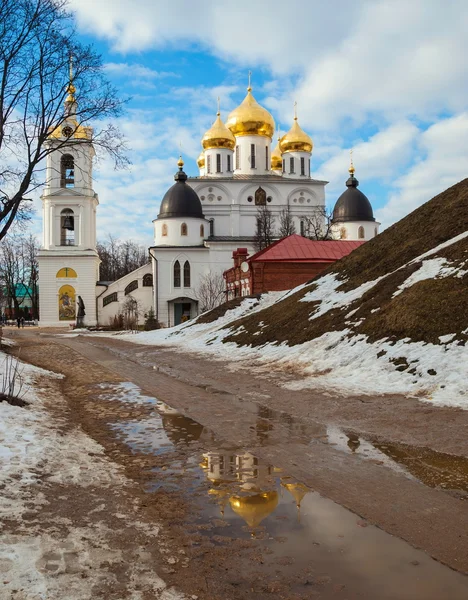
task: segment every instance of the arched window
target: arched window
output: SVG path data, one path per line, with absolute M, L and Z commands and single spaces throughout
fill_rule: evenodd
M 191 279 L 190 266 L 189 260 L 184 263 L 184 287 L 189 288 L 191 284 Z
M 73 188 L 75 183 L 74 176 L 74 159 L 72 155 L 68 154 L 64 154 L 61 158 L 61 188 Z
M 143 276 L 143 280 L 142 281 L 143 287 L 152 287 L 153 285 L 153 275 L 150 273 L 148 273 Z
M 188 230 L 187 225 L 186 223 L 182 223 L 181 226 L 181 236 L 187 236 L 188 234 Z
M 290 157 L 290 167 L 289 172 L 290 174 L 294 174 L 295 172 L 295 162 L 294 157 Z
M 75 245 L 75 229 L 74 214 L 73 210 L 69 209 L 63 209 L 60 214 L 60 245 L 65 246 L 71 246 Z
M 181 287 L 181 269 L 179 261 L 178 260 L 174 263 L 173 272 L 174 287 L 179 288 Z
M 214 219 L 210 219 L 210 237 L 214 237 Z
M 163 224 L 162 227 L 162 236 L 164 237 L 168 235 L 168 228 L 167 224 Z
M 365 239 L 365 234 L 364 227 L 362 226 L 360 226 L 358 230 L 358 238 L 361 239 Z
M 341 227 L 340 230 L 340 239 L 347 239 L 347 231 L 345 227 Z
M 125 287 L 124 294 L 127 295 L 138 288 L 138 281 L 136 280 L 134 280 Z
M 200 237 L 204 238 L 205 233 L 204 232 L 204 226 L 202 223 L 200 226 Z

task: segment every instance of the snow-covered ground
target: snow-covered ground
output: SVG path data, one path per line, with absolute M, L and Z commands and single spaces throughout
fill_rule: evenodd
M 25 407 L 13 406 L 4 401 L 0 403 L 0 538 L 0 599 L 31 600 L 89 600 L 94 597 L 93 588 L 103 575 L 97 566 L 100 562 L 117 563 L 122 560 L 121 555 L 102 546 L 108 532 L 103 522 L 92 523 L 86 528 L 73 526 L 73 520 L 57 517 L 54 530 L 44 529 L 39 517 L 23 521 L 24 513 L 34 513 L 47 503 L 43 484 L 63 486 L 70 484 L 82 488 L 84 497 L 89 487 L 112 488 L 107 493 L 121 493 L 128 484 L 120 468 L 105 457 L 103 448 L 78 428 L 64 428 L 62 418 L 51 414 L 50 403 L 65 402 L 60 396 L 50 397 L 50 389 L 44 389 L 48 382 L 62 376 L 20 362 L 20 371 L 24 382 L 23 397 L 29 404 Z M 163 600 L 180 600 L 183 596 L 166 587 L 163 580 L 156 576 L 150 581 L 155 598 Z M 157 525 L 153 526 L 154 532 L 147 524 L 136 522 L 133 511 L 129 516 L 129 527 L 145 528 L 145 535 L 157 535 Z M 130 597 L 139 600 L 141 596 L 140 566 L 135 561 L 134 591 Z M 7 372 L 9 359 L 0 351 L 0 382 Z M 121 393 L 129 395 L 129 401 L 138 401 L 136 391 L 123 388 Z M 60 532 L 62 527 L 69 532 L 64 538 Z M 81 576 L 84 568 L 86 577 Z
M 121 339 L 138 344 L 170 346 L 181 351 L 189 351 L 210 355 L 213 359 L 230 360 L 233 368 L 243 365 L 268 373 L 275 368 L 299 373 L 297 379 L 284 385 L 292 389 L 312 388 L 339 394 L 407 394 L 435 404 L 468 408 L 468 347 L 460 345 L 453 334 L 441 336 L 439 345 L 403 339 L 395 342 L 385 339 L 370 344 L 366 336 L 353 333 L 353 310 L 348 313 L 348 329 L 326 333 L 320 337 L 299 345 L 267 344 L 255 348 L 222 342 L 227 336 L 236 333 L 230 326 L 233 321 L 264 309 L 307 286 L 302 285 L 290 292 L 265 294 L 258 303 L 252 299 L 245 299 L 239 307 L 229 311 L 218 320 L 207 324 L 186 323 L 174 328 L 142 333 L 122 335 Z M 344 283 L 334 274 L 328 274 L 315 281 L 301 301 L 318 303 L 311 311 L 310 319 L 315 319 L 335 308 L 349 306 L 390 273 L 373 281 L 367 282 L 348 292 L 337 290 Z M 423 265 L 394 292 L 396 296 L 417 282 L 428 278 L 461 277 L 465 275 L 464 263 L 451 264 L 447 259 L 433 256 L 438 252 L 468 236 L 466 232 L 413 259 L 408 264 L 421 261 Z M 404 357 L 409 366 L 405 371 L 397 370 L 395 362 Z M 259 331 L 265 326 L 259 314 Z

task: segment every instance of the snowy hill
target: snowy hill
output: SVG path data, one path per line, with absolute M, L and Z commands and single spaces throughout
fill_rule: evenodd
M 292 388 L 312 387 L 345 394 L 400 393 L 414 395 L 431 402 L 468 408 L 468 244 L 468 178 L 443 192 L 374 239 L 334 265 L 318 278 L 285 294 L 268 294 L 258 301 L 249 298 L 225 313 L 226 307 L 202 316 L 195 322 L 170 330 L 141 334 L 130 339 L 138 343 L 168 344 L 233 360 L 247 360 L 250 366 L 270 371 L 276 369 L 297 373 L 297 380 L 286 385 Z

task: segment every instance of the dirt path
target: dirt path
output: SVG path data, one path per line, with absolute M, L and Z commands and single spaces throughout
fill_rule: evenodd
M 169 465 L 188 464 L 198 452 L 213 455 L 215 447 L 243 449 L 297 481 L 355 512 L 361 527 L 373 523 L 455 569 L 468 573 L 468 515 L 466 499 L 468 492 L 468 416 L 463 411 L 442 409 L 400 398 L 337 398 L 283 390 L 273 377 L 255 376 L 246 371 L 232 371 L 229 365 L 207 361 L 195 356 L 125 343 L 114 339 L 89 337 L 63 338 L 26 332 L 17 336 L 23 360 L 67 375 L 61 390 L 68 400 L 68 426 L 78 425 L 104 448 L 108 457 L 124 469 L 125 476 L 134 483 L 127 492 L 138 506 L 138 519 L 145 523 L 161 523 L 160 537 L 146 556 L 169 584 L 206 599 L 269 598 L 386 598 L 381 590 L 371 597 L 365 583 L 343 572 L 332 578 L 337 564 L 322 564 L 327 576 L 307 573 L 307 565 L 300 565 L 304 585 L 291 593 L 299 576 L 299 559 L 296 570 L 285 566 L 290 556 L 278 556 L 277 548 L 266 548 L 246 536 L 205 535 L 206 521 L 200 519 L 200 502 L 190 499 L 190 489 L 199 490 L 201 485 L 188 467 L 172 469 L 168 486 L 156 488 L 150 496 L 145 492 Z M 158 398 L 196 421 L 183 445 L 173 440 L 173 447 L 153 452 L 126 442 L 122 433 L 128 424 L 153 420 L 154 406 L 126 406 L 112 398 L 99 402 L 99 383 L 113 385 L 130 380 L 147 394 Z M 462 578 L 445 598 L 464 598 L 468 591 L 468 583 Z M 438 596 L 421 595 L 422 588 L 390 598 L 438 600 Z M 378 531 L 366 535 L 378 545 Z M 360 576 L 372 581 L 372 568 Z M 394 551 L 404 556 L 407 551 L 401 545 Z M 314 510 L 322 510 L 319 499 L 315 498 Z M 276 562 L 269 564 L 268 553 L 275 555 Z M 124 545 L 130 530 L 117 542 Z M 170 549 L 168 558 L 157 546 Z M 423 565 L 423 558 L 407 561 Z M 61 508 L 52 502 L 50 513 Z M 334 517 L 344 523 L 345 515 Z M 441 452 L 458 453 L 458 458 Z M 135 540 L 134 549 L 143 543 Z

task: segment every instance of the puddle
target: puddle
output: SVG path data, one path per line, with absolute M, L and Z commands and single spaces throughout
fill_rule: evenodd
M 164 457 L 163 464 L 152 469 L 154 476 L 148 486 L 148 494 L 158 491 L 176 491 L 185 496 L 194 505 L 193 516 L 184 526 L 188 532 L 209 539 L 213 546 L 229 546 L 238 540 L 255 545 L 262 553 L 262 560 L 252 568 L 270 581 L 286 581 L 291 595 L 298 598 L 397 600 L 465 600 L 468 596 L 468 578 L 442 565 L 404 542 L 367 523 L 351 512 L 325 498 L 279 469 L 262 461 L 247 449 L 235 447 L 217 437 L 208 429 L 156 399 L 143 396 L 135 386 L 126 383 L 127 387 L 103 385 L 101 399 L 111 398 L 126 402 L 151 405 L 153 412 L 147 417 L 113 424 L 115 435 L 137 453 Z M 422 475 L 413 463 L 414 459 L 389 446 L 377 445 L 337 429 L 329 429 L 329 441 L 343 451 L 361 454 L 366 458 L 378 461 L 418 480 Z M 269 413 L 262 409 L 253 431 L 257 444 L 267 443 L 276 427 Z M 283 415 L 282 423 L 298 437 L 310 438 L 308 432 Z
M 328 441 L 341 451 L 358 455 L 366 460 L 371 460 L 403 474 L 407 477 L 420 482 L 427 486 L 453 492 L 462 499 L 468 499 L 468 459 L 444 453 L 436 452 L 428 448 L 411 446 L 400 444 L 392 444 L 363 438 L 353 433 L 346 432 L 337 427 L 329 426 L 327 430 Z

